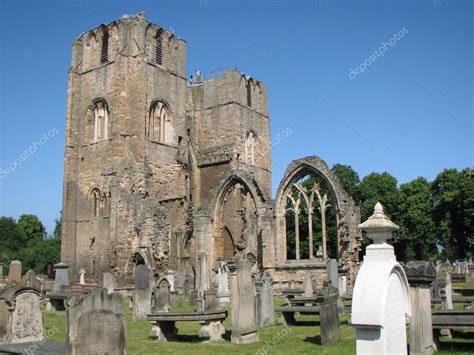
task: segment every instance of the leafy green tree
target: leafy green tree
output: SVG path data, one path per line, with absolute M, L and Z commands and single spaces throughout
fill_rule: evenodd
M 26 240 L 23 230 L 19 228 L 18 224 L 13 218 L 9 217 L 0 217 L 0 250 L 3 252 L 11 251 L 15 251 L 21 248 L 24 244 Z
M 386 172 L 381 173 L 371 173 L 364 178 L 360 184 L 360 196 L 361 218 L 364 221 L 373 214 L 373 210 L 376 203 L 379 202 L 384 206 L 384 212 L 394 220 L 395 220 L 398 212 L 398 208 L 400 201 L 400 197 L 397 185 L 397 181 L 395 177 Z
M 399 235 L 394 245 L 397 257 L 405 261 L 414 260 L 426 260 L 436 258 L 437 252 L 434 223 L 432 219 L 433 203 L 431 195 L 431 184 L 424 178 L 421 177 L 400 186 L 400 202 L 397 221 L 400 227 Z
M 360 179 L 358 173 L 354 171 L 352 167 L 348 165 L 339 164 L 335 164 L 332 168 L 332 172 L 336 175 L 346 192 L 353 198 L 356 203 L 360 203 L 360 190 L 359 192 Z
M 41 240 L 47 236 L 45 228 L 39 218 L 35 215 L 28 214 L 24 214 L 20 216 L 18 222 L 18 226 L 23 232 L 26 238 L 26 241 L 29 242 L 33 240 Z
M 463 258 L 470 255 L 473 249 L 474 242 L 473 238 L 474 232 L 473 218 L 474 212 L 474 179 L 469 168 L 459 172 L 455 169 L 446 169 L 438 175 L 431 185 L 434 204 L 433 216 L 438 244 L 442 249 L 442 256 L 452 258 Z

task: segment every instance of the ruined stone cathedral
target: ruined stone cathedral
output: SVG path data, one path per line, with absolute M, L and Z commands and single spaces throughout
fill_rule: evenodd
M 146 264 L 158 279 L 166 270 L 172 270 L 182 279 L 194 280 L 198 255 L 205 254 L 210 274 L 218 261 L 231 259 L 236 252 L 251 253 L 256 258 L 256 268 L 270 270 L 276 283 L 284 284 L 301 278 L 300 270 L 309 269 L 316 274 L 325 271 L 325 261 L 317 258 L 305 260 L 287 260 L 286 222 L 285 217 L 288 192 L 296 180 L 308 173 L 316 175 L 328 185 L 337 217 L 337 251 L 339 264 L 353 274 L 357 264 L 360 233 L 357 229 L 359 210 L 323 161 L 315 156 L 296 160 L 289 166 L 277 193 L 276 200 L 272 200 L 271 179 L 270 123 L 268 110 L 267 87 L 261 82 L 232 69 L 212 78 L 203 77 L 199 74 L 189 81 L 186 76 L 186 41 L 144 18 L 144 13 L 122 18 L 84 33 L 73 41 L 71 66 L 69 70 L 64 174 L 61 261 L 70 265 L 71 278 L 77 279 L 79 270 L 83 267 L 89 280 L 101 281 L 103 272 L 113 272 L 118 285 L 133 285 L 135 265 Z

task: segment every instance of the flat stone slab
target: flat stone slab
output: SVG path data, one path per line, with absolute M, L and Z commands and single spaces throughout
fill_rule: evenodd
M 66 347 L 64 343 L 43 342 L 25 342 L 27 343 L 9 344 L 0 344 L 0 354 L 24 354 L 47 355 L 66 355 Z
M 310 314 L 319 314 L 320 312 L 320 308 L 316 306 L 293 306 L 289 307 L 279 307 L 274 310 L 278 313 L 291 313 Z
M 433 329 L 457 328 L 468 327 L 474 327 L 474 310 L 439 310 L 432 314 L 432 323 Z
M 221 311 L 217 312 L 160 312 L 146 315 L 149 321 L 174 321 L 172 322 L 181 321 L 224 321 L 227 317 L 227 311 Z

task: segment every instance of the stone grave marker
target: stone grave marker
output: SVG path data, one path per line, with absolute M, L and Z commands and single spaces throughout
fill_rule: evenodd
M 9 312 L 6 330 L 5 343 L 9 344 L 43 341 L 43 323 L 40 305 L 40 300 L 41 296 L 40 292 L 36 289 L 28 287 L 24 287 L 16 290 L 11 298 L 5 299 L 5 301 L 9 307 Z
M 63 263 L 58 263 L 54 265 L 55 271 L 55 280 L 53 286 L 53 292 L 63 292 L 69 285 L 69 280 L 68 271 L 69 267 L 67 264 Z
M 313 291 L 311 276 L 309 270 L 305 270 L 304 272 L 303 291 L 304 291 L 303 296 L 306 297 L 312 297 L 313 295 L 314 289 Z
M 107 291 L 109 294 L 113 292 L 114 292 L 114 278 L 112 274 L 108 272 L 104 272 L 106 273 L 103 273 L 103 286 Z
M 274 324 L 274 311 L 273 294 L 272 279 L 270 274 L 266 271 L 261 273 L 259 279 L 255 281 L 256 289 L 256 322 L 258 327 L 262 327 Z
M 8 282 L 10 283 L 12 282 L 16 282 L 16 284 L 20 284 L 21 280 L 22 272 L 22 265 L 20 261 L 16 260 L 10 262 L 9 272 L 8 277 Z
M 158 286 L 156 290 L 156 298 L 155 305 L 160 308 L 165 308 L 166 306 L 169 310 L 169 308 L 171 304 L 171 287 L 170 283 L 167 278 L 163 278 L 158 282 Z
M 230 264 L 229 267 L 231 274 L 231 296 L 232 318 L 232 325 L 231 342 L 237 344 L 244 344 L 258 341 L 258 337 L 256 325 L 255 306 L 255 284 L 252 275 L 252 269 L 254 265 L 254 258 L 243 254 L 234 264 Z
M 151 293 L 152 293 L 150 285 L 150 274 L 149 270 L 147 266 L 142 264 L 136 267 L 135 276 L 135 287 L 133 295 L 133 314 L 135 320 L 146 320 L 146 315 L 151 313 Z
M 217 268 L 217 291 L 216 295 L 217 303 L 219 307 L 224 308 L 228 306 L 230 302 L 229 278 L 229 269 L 226 261 L 218 261 Z
M 410 354 L 416 355 L 427 354 L 432 354 L 435 349 L 433 338 L 431 302 L 431 283 L 435 280 L 436 274 L 435 268 L 431 262 L 427 261 L 410 261 L 404 267 L 410 286 L 412 313 L 412 317 L 410 321 Z
M 33 270 L 29 270 L 25 275 L 26 281 L 26 286 L 38 289 L 40 291 L 44 290 L 43 289 L 43 281 L 39 278 L 38 278 Z
M 80 278 L 79 284 L 81 285 L 85 285 L 85 273 L 86 273 L 84 269 L 82 267 L 79 272 Z
M 332 286 L 337 288 L 339 283 L 338 274 L 338 264 L 336 259 L 329 259 L 326 264 L 327 270 L 327 280 L 331 282 Z
M 321 344 L 323 345 L 332 344 L 340 340 L 340 333 L 339 314 L 337 302 L 339 298 L 339 294 L 338 289 L 330 284 L 325 283 L 325 286 L 318 293 L 318 297 L 317 297 L 320 309 L 320 330 Z
M 198 311 L 204 311 L 206 307 L 205 306 L 205 292 L 209 290 L 209 276 L 208 271 L 207 256 L 205 253 L 201 253 L 198 257 L 197 273 L 196 274 L 197 278 L 196 282 L 197 286 L 197 298 L 196 302 Z
M 66 344 L 67 354 L 72 355 L 100 355 L 104 354 L 113 355 L 126 355 L 127 332 L 126 319 L 123 314 L 122 309 L 123 298 L 121 294 L 115 292 L 107 295 L 107 290 L 103 289 L 95 289 L 91 293 L 78 296 L 73 296 L 68 299 L 68 306 L 66 319 L 67 325 Z
M 356 354 L 407 354 L 406 321 L 406 316 L 411 316 L 411 306 L 409 285 L 403 268 L 396 260 L 393 247 L 386 242 L 392 238 L 392 233 L 399 228 L 385 216 L 382 205 L 378 202 L 374 209 L 374 214 L 365 222 L 359 225 L 359 229 L 367 231 L 367 237 L 375 242 L 367 247 L 364 261 L 357 276 L 353 292 L 352 313 L 352 324 L 356 329 Z

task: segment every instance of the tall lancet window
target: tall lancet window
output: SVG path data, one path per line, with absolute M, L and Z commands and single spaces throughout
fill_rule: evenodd
M 251 130 L 247 135 L 245 139 L 245 163 L 253 165 L 255 164 L 255 149 L 256 139 L 255 135 Z
M 108 139 L 108 127 L 109 123 L 108 110 L 108 106 L 104 99 L 100 99 L 95 101 L 89 109 L 88 116 L 88 132 L 90 141 L 95 142 Z
M 146 134 L 148 139 L 156 141 L 165 142 L 169 142 L 172 128 L 171 125 L 171 117 L 169 111 L 167 107 L 164 103 L 160 101 L 155 101 L 152 105 L 150 109 L 149 116 L 146 129 Z

